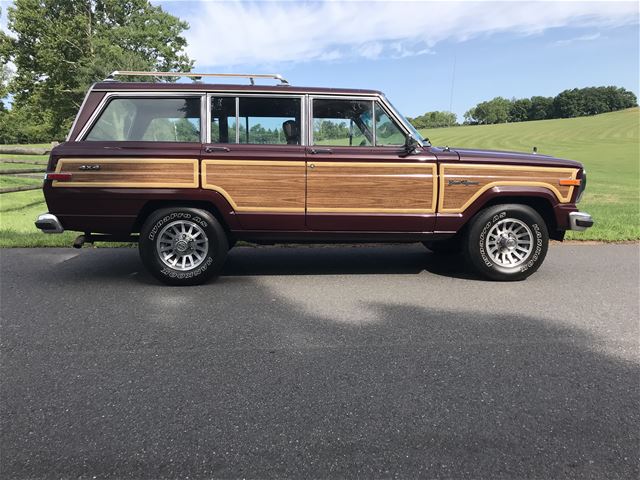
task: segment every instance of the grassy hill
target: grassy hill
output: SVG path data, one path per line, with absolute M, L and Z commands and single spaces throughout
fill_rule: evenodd
M 465 126 L 425 130 L 420 132 L 435 145 L 444 145 L 464 147 L 522 151 L 531 152 L 534 145 L 538 148 L 537 152 L 580 161 L 585 165 L 588 175 L 588 187 L 579 207 L 594 216 L 596 226 L 583 233 L 570 232 L 566 238 L 582 240 L 640 240 L 640 112 L 638 107 L 626 110 L 587 117 L 548 120 L 496 125 Z

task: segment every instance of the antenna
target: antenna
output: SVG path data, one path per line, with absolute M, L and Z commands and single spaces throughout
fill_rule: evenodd
M 449 112 L 452 112 L 452 108 L 454 91 L 454 87 L 456 68 L 457 59 L 457 55 L 455 54 L 454 53 L 454 58 L 452 70 L 451 86 L 450 93 L 450 99 Z

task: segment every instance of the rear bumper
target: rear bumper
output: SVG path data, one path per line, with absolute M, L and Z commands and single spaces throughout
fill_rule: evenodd
M 569 213 L 569 229 L 576 231 L 583 231 L 593 226 L 594 222 L 592 218 L 588 213 L 576 211 Z
M 44 233 L 63 233 L 64 229 L 58 219 L 55 215 L 49 213 L 45 213 L 38 216 L 38 217 L 34 225 Z

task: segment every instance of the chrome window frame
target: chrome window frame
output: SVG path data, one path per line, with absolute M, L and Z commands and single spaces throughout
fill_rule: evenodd
M 317 95 L 309 94 L 307 97 L 308 107 L 307 105 L 308 117 L 307 121 L 308 139 L 308 146 L 318 146 L 313 144 L 313 100 L 318 99 L 331 99 L 368 101 L 372 101 L 372 125 L 373 141 L 371 145 L 363 146 L 345 146 L 348 148 L 393 148 L 397 149 L 400 145 L 376 145 L 377 138 L 376 133 L 375 103 L 378 102 L 380 106 L 392 121 L 404 132 L 405 136 L 413 134 L 407 127 L 404 122 L 388 104 L 384 95 L 380 95 L 328 94 L 323 94 Z
M 225 144 L 221 143 L 215 145 L 262 145 L 266 147 L 276 147 L 288 144 L 266 144 L 240 143 L 239 114 L 240 98 L 249 98 L 253 97 L 268 98 L 296 98 L 300 100 L 300 126 L 301 130 L 300 135 L 300 144 L 296 146 L 307 146 L 306 141 L 306 107 L 305 94 L 277 93 L 250 93 L 223 91 L 225 92 L 208 91 L 206 103 L 207 116 L 206 141 L 202 143 L 214 145 L 211 142 L 211 97 L 235 97 L 236 143 L 229 143 Z
M 196 97 L 200 98 L 200 144 L 206 137 L 206 133 L 202 123 L 206 116 L 206 92 L 190 92 L 108 92 L 102 100 L 85 125 L 75 138 L 74 142 L 87 142 L 86 137 L 109 104 L 112 99 L 123 98 L 137 98 L 152 97 L 179 98 Z M 125 142 L 131 140 L 105 140 L 105 142 Z M 152 143 L 163 143 L 163 142 L 144 140 L 137 140 Z M 187 144 L 196 142 L 169 142 L 166 143 L 176 143 Z

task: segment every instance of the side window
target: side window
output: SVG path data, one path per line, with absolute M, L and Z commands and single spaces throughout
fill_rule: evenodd
M 371 146 L 373 141 L 373 130 L 372 126 L 373 112 L 373 102 L 366 100 L 328 99 L 313 99 L 313 145 L 355 146 Z
M 236 143 L 236 97 L 211 97 L 211 143 Z
M 116 98 L 110 101 L 86 137 L 86 141 L 152 141 L 175 142 L 200 142 L 201 121 L 200 116 L 200 98 Z
M 301 102 L 300 98 L 256 97 L 239 97 L 239 144 L 282 144 L 301 145 Z
M 376 102 L 375 107 L 376 131 L 376 146 L 394 146 L 403 145 L 405 142 L 405 134 L 397 125 L 394 121 L 392 121 L 382 107 Z

